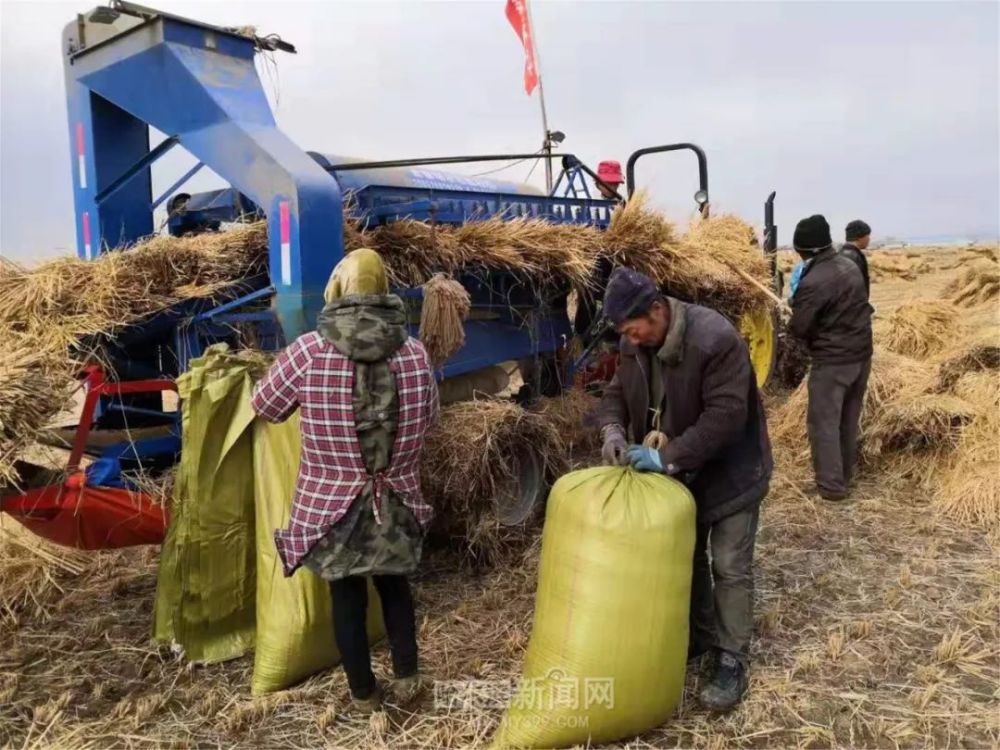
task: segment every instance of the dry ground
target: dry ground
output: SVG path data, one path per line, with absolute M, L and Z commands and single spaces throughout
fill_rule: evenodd
M 836 506 L 809 498 L 809 478 L 783 460 L 790 446 L 778 446 L 779 465 L 763 515 L 757 550 L 757 608 L 751 691 L 741 708 L 722 718 L 711 718 L 693 700 L 699 677 L 689 674 L 686 700 L 674 721 L 629 743 L 628 747 L 997 747 L 1000 743 L 1000 571 L 996 552 L 982 530 L 960 527 L 938 517 L 925 493 L 884 473 L 864 476 L 852 502 Z M 248 695 L 252 657 L 210 667 L 191 667 L 148 642 L 157 562 L 154 548 L 85 556 L 81 574 L 60 573 L 0 617 L 0 747 L 286 747 L 401 748 L 471 747 L 486 743 L 500 717 L 497 711 L 464 716 L 436 711 L 429 702 L 416 712 L 394 707 L 368 721 L 345 716 L 346 684 L 338 669 L 321 674 L 292 690 L 256 700 Z M 515 677 L 529 636 L 538 547 L 512 552 L 506 565 L 475 576 L 445 552 L 431 555 L 417 585 L 425 670 L 438 680 Z M 949 254 L 931 255 L 932 271 L 914 280 L 877 280 L 872 293 L 881 318 L 906 299 L 935 296 L 951 276 Z M 991 305 L 972 316 L 981 325 L 997 325 L 997 307 Z M 377 672 L 388 674 L 385 648 L 378 651 Z

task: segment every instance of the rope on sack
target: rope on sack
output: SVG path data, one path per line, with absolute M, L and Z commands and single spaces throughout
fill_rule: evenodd
M 423 302 L 418 336 L 426 348 L 434 367 L 439 368 L 465 344 L 464 322 L 468 317 L 472 301 L 468 292 L 459 282 L 444 274 L 435 274 L 423 287 Z
M 670 439 L 660 429 L 662 410 L 658 408 L 654 410 L 652 421 L 653 428 L 644 438 L 642 444 L 644 447 L 651 448 L 658 451 L 666 447 Z

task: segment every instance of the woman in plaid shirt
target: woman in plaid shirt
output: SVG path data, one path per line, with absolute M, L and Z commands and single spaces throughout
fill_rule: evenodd
M 259 417 L 278 423 L 300 409 L 302 445 L 299 474 L 287 529 L 277 530 L 274 538 L 288 576 L 301 565 L 330 582 L 336 640 L 356 708 L 366 713 L 378 709 L 383 694 L 372 672 L 366 627 L 368 587 L 366 577 L 371 575 L 380 598 L 395 671 L 394 692 L 403 702 L 414 698 L 419 690 L 414 604 L 407 577 L 418 567 L 424 533 L 433 513 L 419 491 L 419 461 L 424 435 L 438 415 L 438 395 L 432 367 L 422 344 L 408 335 L 405 305 L 398 296 L 390 294 L 384 266 L 375 251 L 360 248 L 347 255 L 330 277 L 316 331 L 301 336 L 282 353 L 253 391 L 253 406 Z

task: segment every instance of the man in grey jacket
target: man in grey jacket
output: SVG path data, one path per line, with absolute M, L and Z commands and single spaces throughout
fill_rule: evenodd
M 605 293 L 604 314 L 621 333 L 621 360 L 614 378 L 605 391 L 599 412 L 605 463 L 664 473 L 685 482 L 695 498 L 697 509 L 697 539 L 692 590 L 690 657 L 695 657 L 711 650 L 716 657 L 712 678 L 699 695 L 703 705 L 714 710 L 726 710 L 738 703 L 747 688 L 753 600 L 752 560 L 760 503 L 767 493 L 773 464 L 764 414 L 746 344 L 731 322 L 715 311 L 661 295 L 651 278 L 621 267 L 612 274 Z M 659 451 L 639 444 L 653 429 L 663 432 L 669 440 Z
M 822 215 L 814 215 L 799 222 L 794 233 L 793 246 L 800 256 L 809 260 L 792 301 L 791 333 L 806 343 L 812 362 L 808 384 L 808 432 L 818 492 L 825 500 L 842 500 L 847 498 L 856 460 L 860 420 L 873 352 L 871 317 L 872 311 L 863 277 L 856 262 L 833 247 L 828 224 Z

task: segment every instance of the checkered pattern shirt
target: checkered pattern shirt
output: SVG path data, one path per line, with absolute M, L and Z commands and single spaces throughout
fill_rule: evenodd
M 423 499 L 419 479 L 419 461 L 425 433 L 438 416 L 438 392 L 428 355 L 420 342 L 410 337 L 388 361 L 395 378 L 400 408 L 395 440 L 388 469 L 372 478 L 367 472 L 356 431 L 353 403 L 355 364 L 317 331 L 301 336 L 282 352 L 252 393 L 253 411 L 269 422 L 283 422 L 298 408 L 301 412 L 301 452 L 299 472 L 287 528 L 275 532 L 276 546 L 282 558 L 286 576 L 293 573 L 310 550 L 346 512 L 370 480 L 374 482 L 373 500 L 377 518 L 381 494 L 387 485 L 402 499 L 422 525 L 429 523 L 434 511 Z

